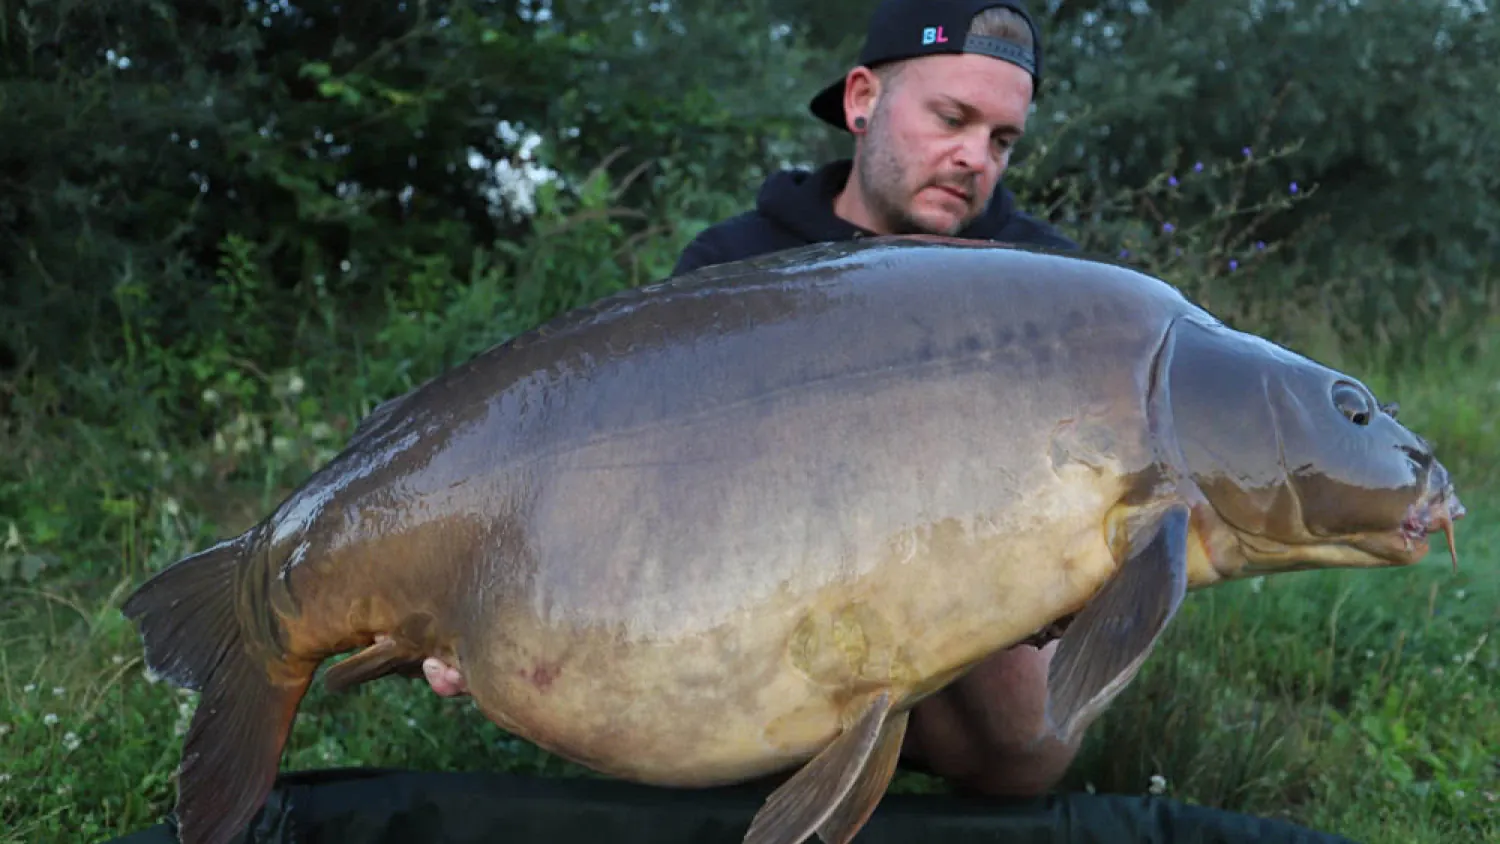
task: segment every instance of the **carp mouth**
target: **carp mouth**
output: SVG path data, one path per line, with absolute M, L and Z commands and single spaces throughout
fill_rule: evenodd
M 1445 536 L 1454 572 L 1457 573 L 1457 558 L 1454 523 L 1466 515 L 1466 509 L 1457 497 L 1454 488 L 1450 485 L 1423 500 L 1410 505 L 1397 534 L 1406 556 L 1415 559 L 1425 556 L 1430 549 L 1427 537 L 1441 531 Z
M 1455 538 L 1455 523 L 1466 515 L 1466 509 L 1457 496 L 1451 484 L 1446 484 L 1407 507 L 1404 517 L 1396 529 L 1361 538 L 1353 544 L 1396 565 L 1411 565 L 1426 557 L 1430 550 L 1429 536 L 1441 532 L 1446 540 L 1453 571 L 1457 573 L 1458 563 Z
M 1441 532 L 1446 540 L 1454 573 L 1458 566 L 1455 523 L 1466 515 L 1466 509 L 1457 496 L 1451 483 L 1446 482 L 1406 506 L 1402 520 L 1392 528 L 1363 532 L 1342 537 L 1310 537 L 1306 542 L 1285 542 L 1234 529 L 1237 540 L 1245 555 L 1245 562 L 1240 571 L 1240 576 L 1249 576 L 1332 567 L 1406 566 L 1416 564 L 1427 556 L 1431 549 L 1429 536 Z

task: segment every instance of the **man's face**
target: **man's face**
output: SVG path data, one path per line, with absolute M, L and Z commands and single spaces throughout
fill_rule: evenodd
M 854 169 L 868 213 L 877 227 L 895 233 L 955 234 L 984 210 L 1007 165 L 1013 145 L 1022 134 L 1032 94 L 1031 76 L 1020 67 L 984 55 L 934 55 L 907 62 L 890 84 L 883 86 L 870 114 Z M 855 101 L 861 98 L 856 85 Z

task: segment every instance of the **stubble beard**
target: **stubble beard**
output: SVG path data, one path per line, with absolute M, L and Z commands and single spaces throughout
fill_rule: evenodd
M 971 210 L 950 225 L 937 227 L 921 222 L 910 213 L 901 193 L 908 180 L 906 171 L 886 133 L 877 106 L 877 113 L 872 116 L 870 131 L 865 138 L 865 145 L 855 167 L 855 173 L 862 195 L 873 218 L 894 234 L 926 234 L 950 236 L 955 235 L 974 218 Z M 971 182 L 963 186 L 972 194 L 976 187 Z M 916 190 L 929 186 L 921 185 Z

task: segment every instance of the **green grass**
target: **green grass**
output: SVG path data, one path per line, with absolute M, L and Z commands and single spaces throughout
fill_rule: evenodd
M 1500 614 L 1500 470 L 1500 363 L 1440 359 L 1424 372 L 1384 373 L 1368 379 L 1403 405 L 1402 418 L 1437 442 L 1442 458 L 1456 471 L 1470 515 L 1460 526 L 1461 571 L 1452 574 L 1443 551 L 1413 570 L 1303 573 L 1222 587 L 1192 596 L 1146 670 L 1096 728 L 1066 785 L 1103 791 L 1143 793 L 1154 787 L 1187 801 L 1290 819 L 1372 844 L 1482 841 L 1500 838 L 1500 641 L 1493 631 Z M 57 401 L 56 382 L 40 377 L 12 386 L 13 416 L 0 451 L 0 842 L 96 842 L 158 822 L 173 800 L 172 775 L 192 698 L 144 675 L 137 636 L 117 611 L 122 598 L 151 570 L 251 522 L 338 446 L 352 419 L 395 385 L 372 376 L 371 361 L 429 372 L 504 322 L 494 290 L 479 283 L 448 303 L 450 319 L 432 318 L 421 331 L 388 331 L 353 362 L 331 355 L 306 373 L 268 375 L 263 402 L 248 416 L 222 411 L 216 434 L 191 447 L 160 433 L 168 423 L 118 410 L 146 393 L 123 369 L 91 374 L 100 393 L 119 393 L 116 413 L 72 414 Z M 285 768 L 370 765 L 456 770 L 524 770 L 550 776 L 581 773 L 488 724 L 465 702 L 439 700 L 422 685 L 389 679 L 340 698 L 314 688 L 294 728 Z M 920 787 L 915 778 L 903 777 L 897 788 Z
M 1488 525 L 1465 532 L 1463 570 L 1455 577 L 1438 556 L 1415 570 L 1300 574 L 1228 586 L 1194 595 L 1140 680 L 1106 716 L 1070 781 L 1073 786 L 1132 792 L 1148 788 L 1152 774 L 1165 777 L 1166 793 L 1210 805 L 1291 819 L 1368 842 L 1483 841 L 1500 834 L 1500 777 L 1493 748 L 1500 747 L 1495 632 L 1500 595 L 1493 583 L 1500 531 Z M 1491 494 L 1475 504 L 1473 520 L 1494 521 L 1500 498 Z

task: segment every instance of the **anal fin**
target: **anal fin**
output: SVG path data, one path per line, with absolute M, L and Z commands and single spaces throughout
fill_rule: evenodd
M 1181 605 L 1187 590 L 1187 551 L 1190 511 L 1185 504 L 1173 504 L 1138 534 L 1118 572 L 1073 619 L 1061 639 L 1049 670 L 1046 721 L 1054 736 L 1067 743 L 1077 732 L 1095 719 L 1132 680 Z
M 328 668 L 323 677 L 323 683 L 330 692 L 338 693 L 391 674 L 400 674 L 406 676 L 421 676 L 421 663 L 425 655 L 414 646 L 391 637 L 380 637 L 373 643 L 352 656 Z
M 835 834 L 852 833 L 857 829 L 845 829 L 858 813 L 867 816 L 875 801 L 870 800 L 868 809 L 860 807 L 842 808 L 857 785 L 871 786 L 864 782 L 870 765 L 894 765 L 894 757 L 888 762 L 884 758 L 894 735 L 894 753 L 898 754 L 906 721 L 904 714 L 892 716 L 890 691 L 883 690 L 868 699 L 858 717 L 834 740 L 773 792 L 753 819 L 743 840 L 744 844 L 800 844 L 827 824 Z M 888 782 L 889 772 L 882 779 L 877 771 L 869 776 L 872 782 Z M 844 819 L 830 821 L 843 810 Z

